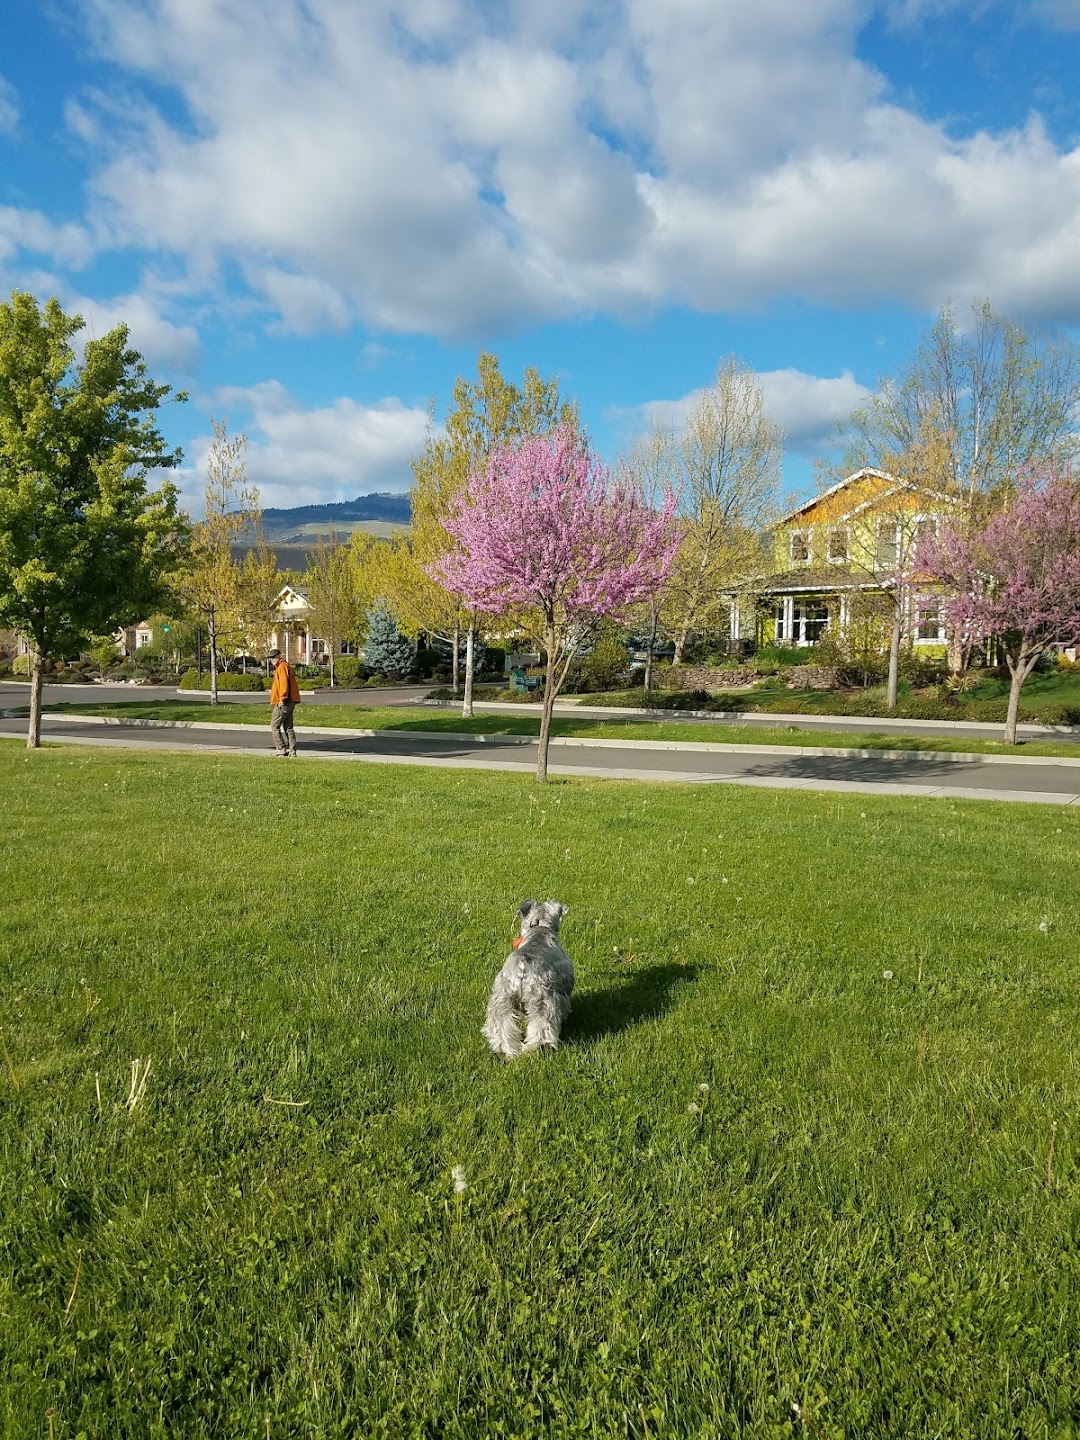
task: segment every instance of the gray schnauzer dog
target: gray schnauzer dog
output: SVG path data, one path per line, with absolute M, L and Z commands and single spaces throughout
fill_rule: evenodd
M 520 1054 L 558 1046 L 562 1025 L 570 1011 L 570 997 L 575 981 L 573 964 L 557 939 L 560 924 L 569 907 L 554 900 L 539 903 L 526 899 L 519 908 L 521 937 L 495 980 L 488 1004 L 483 1032 L 493 1051 L 511 1060 Z M 521 1019 L 527 1028 L 522 1036 Z

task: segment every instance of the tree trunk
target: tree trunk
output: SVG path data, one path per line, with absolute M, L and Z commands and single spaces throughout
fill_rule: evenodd
M 947 637 L 947 665 L 949 673 L 953 675 L 960 675 L 966 668 L 967 652 L 969 647 L 965 646 L 960 633 L 950 630 Z
M 1025 677 L 1019 666 L 1011 671 L 1011 684 L 1003 740 L 1005 744 L 1012 745 L 1017 744 L 1017 732 L 1018 714 L 1021 691 Z
M 546 783 L 547 776 L 551 721 L 556 692 L 556 679 L 557 659 L 554 629 L 549 627 L 546 644 L 547 656 L 545 688 L 544 692 L 538 748 L 536 778 L 538 783 Z
M 890 710 L 896 708 L 898 695 L 899 656 L 902 628 L 902 598 L 898 595 L 896 599 L 891 628 L 886 705 Z
M 466 649 L 464 690 L 462 718 L 472 718 L 474 713 L 473 698 L 475 647 L 475 625 L 470 623 L 466 632 Z
M 652 687 L 654 651 L 658 628 L 658 613 L 654 605 L 651 612 L 650 627 L 647 638 L 645 671 L 643 688 L 646 694 L 650 692 Z
M 218 656 L 217 643 L 216 616 L 211 612 L 208 621 L 208 640 L 210 667 L 210 705 L 218 705 L 218 690 L 217 686 L 218 670 Z
M 1017 734 L 1018 714 L 1021 691 L 1024 683 L 1034 667 L 1041 653 L 1040 647 L 1028 655 L 1022 647 L 1015 660 L 1006 647 L 1006 660 L 1010 671 L 1011 681 L 1003 743 L 1011 745 L 1017 744 Z
M 689 630 L 685 627 L 678 635 L 675 643 L 675 647 L 672 664 L 677 666 L 683 664 L 683 657 L 685 648 L 689 638 Z
M 457 698 L 459 686 L 459 651 L 460 631 L 459 626 L 455 623 L 452 636 L 452 698 Z
M 43 673 L 44 659 L 41 647 L 37 640 L 33 640 L 31 663 L 30 711 L 27 748 L 35 749 L 40 747 L 41 712 L 43 682 Z

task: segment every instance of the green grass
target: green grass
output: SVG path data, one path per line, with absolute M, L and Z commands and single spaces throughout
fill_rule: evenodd
M 705 721 L 645 720 L 628 717 L 609 720 L 560 714 L 553 717 L 552 735 L 568 737 L 897 750 L 1080 758 L 1080 744 L 1067 741 L 1022 741 L 1013 746 L 968 736 L 907 735 L 869 731 L 820 731 L 770 725 L 737 725 Z M 483 712 L 466 721 L 457 712 L 429 707 L 369 707 L 320 705 L 301 706 L 296 715 L 300 726 L 428 732 L 536 736 L 539 732 L 539 715 Z M 205 702 L 168 701 L 89 704 L 59 704 L 46 707 L 46 712 L 106 717 L 262 725 L 268 725 L 269 715 L 267 704 L 226 703 L 212 711 Z
M 273 766 L 247 758 L 22 748 L 2 745 L 4 906 L 0 913 L 0 1433 L 13 1437 L 565 1437 L 1067 1437 L 1080 1426 L 1080 1130 L 1077 1113 L 1080 815 L 1069 810 L 716 788 L 557 781 L 542 791 L 516 776 L 371 766 Z M 563 934 L 580 976 L 566 1046 L 550 1059 L 497 1064 L 477 1033 L 489 984 L 509 945 L 511 907 L 527 894 L 571 903 Z M 134 1059 L 153 1061 L 141 1103 L 126 1108 Z M 469 1190 L 456 1197 L 450 1170 L 461 1165 Z M 788 1423 L 794 1400 L 815 1428 Z
M 1022 698 L 1023 703 L 1054 702 L 1080 705 L 1080 673 L 1069 671 L 1052 671 L 1047 673 L 1035 672 L 1023 683 Z M 1008 699 L 1010 684 L 1007 679 L 981 679 L 971 696 L 975 699 Z

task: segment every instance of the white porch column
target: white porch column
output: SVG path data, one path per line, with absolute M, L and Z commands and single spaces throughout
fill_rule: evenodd
M 730 610 L 730 615 L 729 634 L 731 639 L 737 642 L 740 637 L 740 617 L 739 602 L 736 597 L 732 602 Z
M 794 597 L 789 596 L 784 598 L 783 638 L 791 642 L 795 642 Z

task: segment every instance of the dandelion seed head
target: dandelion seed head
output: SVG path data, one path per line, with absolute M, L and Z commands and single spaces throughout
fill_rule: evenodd
M 888 980 L 892 980 L 894 977 L 894 973 L 890 970 L 884 970 L 883 973 L 883 979 Z
M 692 1116 L 700 1113 L 700 1107 L 696 1102 L 691 1102 L 687 1107 L 687 1113 Z

